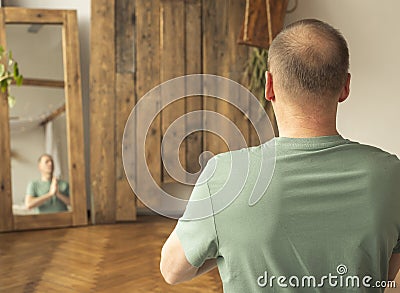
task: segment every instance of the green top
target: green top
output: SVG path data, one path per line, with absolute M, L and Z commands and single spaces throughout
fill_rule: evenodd
M 200 267 L 207 258 L 217 258 L 218 267 L 225 292 L 379 292 L 384 290 L 367 288 L 375 285 L 375 281 L 386 280 L 388 273 L 388 261 L 393 253 L 400 253 L 400 160 L 395 156 L 374 147 L 353 142 L 338 135 L 307 138 L 275 138 L 260 146 L 217 155 L 210 160 L 199 179 L 206 173 L 211 177 L 207 180 L 196 184 L 184 216 L 179 219 L 176 230 L 188 260 L 193 266 Z M 231 204 L 220 212 L 221 198 L 213 197 L 219 190 L 227 188 L 224 184 L 228 179 L 239 183 L 244 172 L 238 172 L 237 168 L 230 173 L 231 157 L 242 158 L 249 156 L 250 163 L 244 186 Z M 258 177 L 261 160 L 273 167 L 274 148 L 276 159 L 272 180 L 258 202 L 250 204 L 249 199 Z M 189 212 L 191 203 L 200 199 L 207 199 L 209 204 L 202 207 L 211 210 L 213 215 L 199 220 L 184 219 Z M 269 178 L 267 168 L 260 173 L 261 178 Z M 357 288 L 357 275 L 361 287 Z
M 49 192 L 51 184 L 51 181 L 34 180 L 36 181 L 32 181 L 28 184 L 26 194 L 35 197 L 39 197 Z M 38 207 L 40 213 L 52 213 L 66 211 L 68 210 L 67 206 L 59 199 L 55 195 L 45 202 L 45 203 Z M 66 196 L 69 196 L 69 185 L 66 181 L 58 180 L 58 189 L 60 193 Z

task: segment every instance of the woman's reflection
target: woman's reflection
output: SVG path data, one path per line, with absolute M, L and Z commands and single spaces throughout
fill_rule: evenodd
M 65 181 L 60 180 L 53 176 L 54 166 L 53 157 L 47 154 L 42 154 L 38 160 L 38 168 L 41 174 L 41 178 L 38 180 L 32 181 L 28 184 L 25 199 L 25 204 L 28 209 L 36 208 L 37 207 L 40 213 L 53 213 L 57 212 L 68 211 L 68 206 L 70 205 L 69 192 L 69 184 Z

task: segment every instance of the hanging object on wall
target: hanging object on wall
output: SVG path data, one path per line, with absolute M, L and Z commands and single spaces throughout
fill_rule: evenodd
M 280 32 L 283 27 L 284 20 L 289 0 L 246 0 L 246 4 L 244 20 L 240 33 L 238 43 L 268 49 L 274 37 Z

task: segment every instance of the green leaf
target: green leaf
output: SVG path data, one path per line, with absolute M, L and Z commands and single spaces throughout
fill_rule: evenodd
M 7 80 L 3 80 L 3 82 L 2 80 L 0 85 L 1 89 L 1 92 L 4 93 L 6 92 L 8 87 Z
M 21 86 L 23 83 L 23 77 L 24 76 L 20 75 L 15 78 L 16 84 L 17 86 Z
M 16 61 L 14 64 L 14 78 L 18 77 L 19 75 L 19 71 L 18 64 Z
M 18 63 L 13 60 L 12 52 L 10 51 L 7 53 L 1 45 L 0 47 L 0 60 L 4 57 L 8 59 L 8 68 L 14 67 L 13 68 L 13 73 L 9 72 L 9 69 L 7 69 L 5 64 L 0 64 L 0 88 L 2 93 L 6 93 L 8 91 L 8 87 L 12 82 L 14 80 L 17 86 L 22 85 L 23 81 L 23 77 L 20 73 L 19 70 Z M 10 108 L 11 108 L 15 105 L 16 101 L 15 97 L 14 97 L 10 95 L 8 97 L 8 103 Z

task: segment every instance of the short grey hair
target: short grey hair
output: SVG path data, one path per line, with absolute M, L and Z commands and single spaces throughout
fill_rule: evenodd
M 304 19 L 296 22 L 288 26 L 279 33 L 272 43 L 269 50 L 268 63 L 269 72 L 278 79 L 279 86 L 288 94 L 292 96 L 311 96 L 316 97 L 337 95 L 345 85 L 349 68 L 349 52 L 346 40 L 340 32 L 328 24 L 319 20 L 313 19 Z

